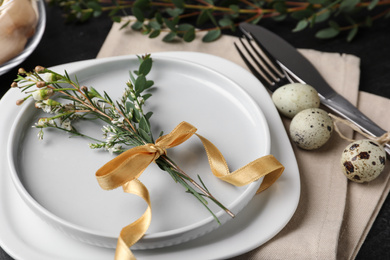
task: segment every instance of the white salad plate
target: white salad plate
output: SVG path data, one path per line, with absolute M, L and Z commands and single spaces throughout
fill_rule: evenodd
M 199 83 L 199 94 L 190 87 L 184 90 L 176 89 L 180 82 L 173 85 L 167 97 L 159 87 L 166 87 L 165 82 L 156 75 L 152 75 L 157 89 L 149 101 L 154 114 L 151 121 L 167 133 L 176 125 L 184 120 L 196 126 L 199 133 L 213 142 L 221 151 L 229 163 L 230 169 L 234 170 L 265 154 L 272 153 L 286 168 L 280 179 L 269 189 L 250 200 L 248 206 L 239 209 L 236 217 L 212 232 L 182 244 L 160 248 L 133 251 L 138 259 L 223 259 L 236 256 L 262 245 L 278 233 L 289 221 L 296 209 L 300 194 L 300 183 L 298 167 L 289 141 L 280 118 L 265 88 L 246 70 L 224 59 L 206 54 L 185 52 L 153 53 L 156 62 L 152 72 L 162 61 L 162 72 L 168 73 L 169 65 L 176 67 L 178 80 L 182 77 L 188 80 L 193 75 L 192 81 Z M 28 141 L 25 148 L 30 150 L 29 154 L 14 153 L 11 162 L 19 162 L 13 171 L 7 165 L 6 146 L 13 121 L 28 125 L 24 109 L 14 106 L 14 100 L 21 98 L 18 90 L 9 90 L 0 102 L 0 108 L 9 112 L 0 114 L 1 128 L 0 145 L 1 149 L 0 200 L 0 244 L 6 252 L 18 259 L 113 259 L 114 249 L 90 245 L 71 238 L 58 231 L 58 224 L 72 223 L 71 227 L 90 232 L 103 228 L 94 235 L 114 237 L 119 229 L 133 220 L 127 216 L 131 210 L 104 202 L 102 209 L 92 207 L 96 212 L 85 212 L 83 207 L 97 198 L 107 201 L 112 200 L 134 207 L 131 196 L 120 191 L 106 192 L 90 186 L 96 185 L 93 172 L 111 157 L 104 153 L 96 154 L 80 146 L 84 141 L 79 138 L 68 138 L 66 134 L 50 131 L 45 132 L 44 141 Z M 157 234 L 162 238 L 170 232 L 182 231 L 190 226 L 209 219 L 208 212 L 195 203 L 178 186 L 162 179 L 161 183 L 156 184 L 153 167 L 142 179 L 151 193 L 151 198 L 168 193 L 161 186 L 167 185 L 173 194 L 160 201 L 163 205 L 152 205 L 154 222 L 145 237 Z M 79 79 L 89 75 L 86 83 L 100 84 L 94 81 L 104 69 L 91 76 L 91 68 L 103 68 L 107 63 L 106 71 L 116 73 L 116 64 L 121 66 L 132 56 L 91 60 L 56 66 L 53 70 L 60 71 L 65 69 L 71 73 L 76 71 Z M 196 154 L 200 151 L 198 142 L 195 138 L 171 155 L 189 171 L 204 172 L 207 167 L 197 160 L 196 167 L 186 161 L 195 154 L 187 154 L 197 147 Z M 48 167 L 46 163 L 50 165 L 49 170 L 54 176 L 65 169 L 69 175 L 47 178 L 63 178 L 58 185 L 46 185 L 39 191 L 37 183 L 28 174 L 31 170 Z M 240 189 L 221 184 L 210 174 L 202 177 L 211 190 L 221 185 L 229 190 L 221 199 L 234 206 L 236 199 L 229 196 L 231 190 L 246 198 L 249 186 Z M 50 193 L 54 188 L 67 195 L 62 200 L 87 191 L 94 198 L 69 205 L 63 203 L 64 210 L 58 207 L 58 198 L 51 202 Z M 176 224 L 158 222 L 163 219 L 182 214 L 173 203 L 176 199 L 183 203 L 185 217 L 188 209 L 195 218 L 191 216 L 189 224 L 181 220 Z M 82 219 L 87 214 L 108 214 L 121 210 L 118 223 L 102 223 L 98 220 Z M 44 212 L 48 215 L 61 216 L 55 224 L 57 230 L 46 223 L 53 223 L 53 218 L 43 221 L 40 214 L 48 208 L 57 212 Z M 39 201 L 38 205 L 34 205 L 20 191 L 21 186 L 31 195 L 32 201 Z M 18 172 L 20 188 L 11 181 L 12 172 Z M 126 81 L 120 74 L 111 76 L 109 82 Z M 47 154 L 42 156 L 37 152 L 32 156 L 33 146 L 45 146 L 39 151 Z M 21 140 L 30 140 L 29 133 L 23 139 L 10 141 L 25 145 Z M 68 208 L 79 211 L 76 217 L 66 212 Z M 80 240 L 80 235 L 63 229 L 64 232 Z M 71 182 L 79 182 L 83 184 L 78 192 Z M 68 172 L 75 164 L 81 173 Z M 32 165 L 24 166 L 20 164 L 26 157 Z M 196 70 L 209 75 L 205 78 L 199 77 Z M 227 89 L 219 87 L 215 82 L 221 80 Z M 74 146 L 74 150 L 62 151 L 67 145 Z M 153 110 L 154 102 L 165 107 Z M 58 145 L 62 148 L 50 151 L 49 147 Z M 111 94 L 106 84 L 104 89 Z M 89 162 L 80 165 L 81 160 Z M 42 174 L 37 169 L 34 174 Z M 205 83 L 207 90 L 201 88 Z M 188 97 L 197 98 L 195 102 Z M 244 91 L 237 89 L 238 84 Z M 83 145 L 88 149 L 86 140 Z M 243 145 L 234 142 L 239 140 Z M 38 208 L 40 212 L 32 211 Z M 114 225 L 117 230 L 112 231 Z
M 96 181 L 95 173 L 102 165 L 117 156 L 105 151 L 89 149 L 89 143 L 96 141 L 84 138 L 70 138 L 69 134 L 51 129 L 45 132 L 43 141 L 37 140 L 37 134 L 40 130 L 32 127 L 41 117 L 54 116 L 35 109 L 33 100 L 29 100 L 23 107 L 14 122 L 8 142 L 8 153 L 11 176 L 18 191 L 28 206 L 46 221 L 74 237 L 94 245 L 112 248 L 116 247 L 118 234 L 122 228 L 139 218 L 145 210 L 147 204 L 137 196 L 126 194 L 120 189 L 109 191 L 102 190 Z M 146 79 L 155 81 L 155 86 L 148 91 L 154 95 L 147 100 L 143 109 L 145 113 L 152 111 L 151 124 L 152 130 L 157 137 L 162 130 L 169 131 L 182 121 L 186 121 L 197 127 L 199 133 L 213 142 L 225 156 L 232 171 L 260 157 L 270 153 L 269 129 L 264 116 L 255 101 L 233 81 L 215 71 L 191 62 L 171 58 L 155 57 L 153 63 L 153 68 Z M 144 237 L 131 248 L 136 249 L 150 249 L 173 245 L 188 241 L 212 231 L 232 218 L 210 201 L 208 205 L 218 218 L 221 224 L 191 196 L 167 174 L 163 172 L 153 163 L 139 178 L 149 190 L 153 215 L 150 227 Z M 236 214 L 244 208 L 255 194 L 262 180 L 240 187 L 235 187 L 219 180 L 212 175 L 206 154 L 199 139 L 195 137 L 179 146 L 168 150 L 168 156 L 195 181 L 199 175 L 214 197 Z M 76 77 L 81 85 L 91 86 L 101 93 L 107 92 L 113 100 L 120 100 L 129 79 L 129 71 L 138 70 L 139 62 L 136 55 L 120 60 L 102 62 L 77 70 L 71 69 L 67 71 L 70 77 Z M 103 140 L 102 123 L 89 120 L 85 120 L 74 125 L 81 133 Z

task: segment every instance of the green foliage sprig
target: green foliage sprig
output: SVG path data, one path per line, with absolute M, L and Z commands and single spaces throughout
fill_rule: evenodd
M 138 30 L 152 38 L 158 37 L 163 30 L 169 32 L 162 40 L 169 42 L 179 37 L 188 42 L 194 41 L 196 32 L 207 31 L 206 35 L 201 39 L 205 42 L 215 41 L 221 35 L 221 31 L 227 29 L 234 31 L 239 23 L 246 22 L 257 24 L 263 19 L 271 19 L 280 21 L 290 17 L 297 21 L 293 31 L 296 32 L 319 25 L 315 37 L 324 39 L 336 37 L 343 31 L 347 31 L 347 40 L 351 41 L 355 36 L 360 28 L 372 26 L 373 20 L 390 17 L 390 0 L 294 0 L 290 1 L 280 0 L 195 0 L 191 1 L 177 0 L 161 0 L 155 1 L 143 0 L 49 0 L 50 3 L 62 7 L 68 20 L 77 20 L 84 21 L 106 12 L 113 21 L 120 22 L 127 18 L 122 27 L 131 26 L 134 30 Z M 134 21 L 125 17 L 129 14 L 135 15 Z M 195 22 L 189 23 L 187 18 L 191 18 Z
M 36 107 L 50 115 L 48 117 L 40 118 L 34 127 L 39 129 L 38 137 L 42 140 L 44 128 L 53 128 L 67 132 L 73 135 L 88 138 L 95 142 L 90 144 L 91 149 L 104 149 L 112 153 L 120 153 L 133 147 L 155 142 L 151 129 L 150 118 L 153 112 L 144 112 L 143 105 L 152 95 L 148 90 L 153 87 L 154 82 L 146 78 L 152 68 L 152 59 L 149 54 L 139 58 L 139 69 L 130 73 L 130 78 L 126 85 L 124 93 L 118 101 L 113 101 L 106 92 L 101 93 L 92 87 L 81 86 L 77 79 L 73 79 L 66 73 L 62 75 L 38 65 L 33 72 L 27 72 L 23 69 L 19 69 L 18 76 L 11 86 L 19 89 L 27 95 L 23 99 L 16 101 L 17 105 L 22 105 L 27 99 L 33 99 Z M 204 205 L 207 210 L 220 222 L 208 206 L 207 198 L 215 203 L 233 218 L 234 214 L 217 200 L 208 190 L 199 176 L 200 185 L 182 170 L 166 155 L 162 155 L 154 162 L 163 170 L 170 174 L 174 181 L 181 184 L 187 192 L 191 194 Z M 79 131 L 73 126 L 73 122 L 81 120 L 99 120 L 105 124 L 102 129 L 104 141 L 98 140 Z M 52 99 L 55 94 L 56 99 Z

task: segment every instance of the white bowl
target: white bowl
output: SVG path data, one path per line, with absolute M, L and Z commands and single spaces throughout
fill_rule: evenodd
M 112 157 L 107 152 L 91 151 L 88 147 L 88 141 L 80 138 L 71 138 L 65 133 L 57 131 L 46 131 L 44 141 L 38 141 L 36 135 L 38 131 L 30 127 L 43 114 L 34 110 L 34 102 L 28 102 L 21 110 L 13 124 L 8 145 L 9 165 L 12 179 L 19 194 L 30 208 L 39 216 L 52 225 L 78 240 L 99 246 L 114 248 L 121 228 L 135 220 L 144 212 L 146 206 L 141 198 L 124 193 L 119 189 L 112 191 L 104 191 L 97 185 L 94 172 Z M 267 122 L 257 104 L 237 84 L 213 70 L 193 63 L 171 58 L 160 58 L 154 60 L 154 66 L 149 78 L 155 80 L 156 88 L 150 100 L 153 109 L 152 125 L 157 126 L 156 134 L 162 129 L 168 133 L 179 123 L 184 120 L 198 127 L 198 132 L 213 142 L 221 151 L 229 164 L 231 170 L 237 169 L 259 157 L 270 154 L 270 140 Z M 149 249 L 169 246 L 185 242 L 203 235 L 221 226 L 199 202 L 190 195 L 186 194 L 179 184 L 174 183 L 169 175 L 154 165 L 150 165 L 140 179 L 149 190 L 151 199 L 153 216 L 151 225 L 147 233 L 132 249 Z M 183 144 L 168 151 L 168 155 L 185 171 L 195 179 L 197 174 L 201 176 L 213 195 L 236 214 L 244 208 L 256 193 L 262 179 L 243 187 L 236 187 L 219 180 L 211 174 L 205 153 L 199 140 L 194 137 Z M 111 86 L 123 85 L 128 76 L 128 68 L 136 69 L 137 58 L 132 56 L 124 58 L 120 57 L 109 60 L 97 60 L 95 65 L 74 72 L 68 71 L 71 76 L 77 74 L 81 84 L 107 90 L 113 98 L 122 94 L 123 88 L 116 89 Z M 212 203 L 210 207 L 216 214 L 222 224 L 232 218 Z M 92 123 L 84 126 L 93 135 L 100 136 L 100 126 Z
M 41 40 L 42 37 L 44 33 L 46 22 L 46 16 L 44 0 L 38 0 L 37 2 L 37 6 L 39 17 L 35 33 L 28 41 L 23 51 L 17 55 L 17 56 L 6 62 L 2 64 L 0 64 L 0 76 L 8 72 L 8 71 L 22 63 L 36 48 Z M 1 10 L 3 6 L 0 9 Z

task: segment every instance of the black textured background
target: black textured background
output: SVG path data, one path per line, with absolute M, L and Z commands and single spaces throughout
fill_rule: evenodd
M 311 31 L 296 33 L 290 32 L 294 25 L 290 22 L 277 23 L 266 21 L 262 25 L 277 33 L 298 48 L 309 48 L 322 51 L 352 54 L 358 56 L 361 60 L 361 69 L 360 90 L 390 98 L 390 18 L 375 24 L 373 28 L 361 30 L 352 43 L 347 43 L 343 37 L 326 41 L 315 39 Z M 60 11 L 57 7 L 46 7 L 47 13 L 47 23 L 45 33 L 41 42 L 32 55 L 20 66 L 28 70 L 33 69 L 37 64 L 47 67 L 70 62 L 95 58 L 111 27 L 112 23 L 108 18 L 102 17 L 87 23 L 79 24 L 65 24 Z M 390 259 L 390 199 L 387 198 L 356 259 Z M 17 67 L 8 73 L 0 77 L 0 97 L 6 92 L 17 72 Z M 0 248 L 0 260 L 8 260 L 13 259 Z M 390 120 L 390 115 L 383 115 L 383 120 Z

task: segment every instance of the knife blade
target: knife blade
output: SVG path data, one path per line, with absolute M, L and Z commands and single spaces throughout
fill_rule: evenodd
M 295 48 L 279 36 L 268 30 L 260 26 L 246 23 L 242 23 L 239 27 L 242 32 L 256 38 L 272 56 L 276 58 L 283 68 L 284 68 L 301 82 L 308 84 L 315 88 L 319 94 L 320 99 L 322 104 L 349 121 L 356 125 L 369 135 L 376 137 L 381 136 L 387 132 L 381 128 L 343 97 L 336 92 L 326 81 L 320 74 L 316 68 Z M 386 144 L 385 149 L 388 155 L 390 159 L 390 145 Z

